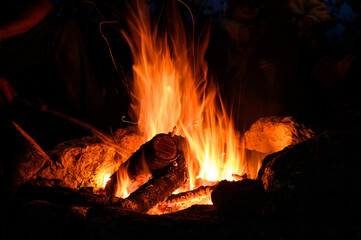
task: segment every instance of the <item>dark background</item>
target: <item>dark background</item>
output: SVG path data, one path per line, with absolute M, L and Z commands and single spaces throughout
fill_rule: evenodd
M 324 29 L 324 38 L 322 44 L 322 51 L 318 58 L 326 60 L 327 64 L 336 64 L 348 55 L 356 56 L 344 79 L 331 87 L 325 87 L 322 82 L 328 79 L 327 74 L 321 75 L 322 80 L 310 78 L 298 80 L 291 79 L 285 84 L 280 84 L 279 88 L 288 93 L 288 98 L 282 100 L 282 110 L 275 112 L 259 112 L 255 114 L 244 111 L 235 115 L 238 130 L 245 130 L 262 115 L 291 115 L 299 119 L 318 133 L 331 128 L 354 127 L 359 120 L 359 107 L 360 103 L 358 83 L 361 78 L 359 57 L 361 49 L 360 33 L 361 19 L 360 15 L 361 9 L 359 1 L 355 0 L 327 0 L 326 4 L 333 19 Z M 121 35 L 120 30 L 127 28 L 125 21 L 127 14 L 127 1 L 103 0 L 86 1 L 60 0 L 54 0 L 57 15 L 74 19 L 80 29 L 89 58 L 97 80 L 101 86 L 106 91 L 105 108 L 101 122 L 93 123 L 97 127 L 110 133 L 119 128 L 130 124 L 123 121 L 124 116 L 129 121 L 128 112 L 130 97 L 124 84 L 132 79 L 132 57 L 129 47 Z M 230 76 L 225 76 L 224 71 L 226 67 L 224 60 L 228 45 L 226 33 L 220 29 L 220 23 L 227 14 L 227 5 L 224 0 L 204 1 L 185 0 L 183 1 L 192 11 L 193 16 L 184 5 L 178 2 L 179 8 L 183 17 L 186 29 L 191 33 L 194 23 L 196 39 L 207 25 L 211 25 L 210 45 L 206 57 L 209 63 L 210 71 L 220 86 L 223 96 L 231 95 L 225 86 L 229 80 L 231 88 L 239 83 Z M 28 120 L 14 118 L 19 125 L 39 142 L 44 148 L 51 148 L 56 142 L 90 133 L 76 126 L 66 127 L 70 123 L 44 113 L 39 116 L 32 115 L 33 110 L 29 111 L 35 123 L 31 125 Z M 164 5 L 166 1 L 160 0 L 148 1 L 155 19 L 160 18 L 160 24 L 167 24 L 164 12 Z M 245 101 L 254 104 L 256 108 L 264 103 L 257 103 L 257 96 Z M 271 92 L 267 88 L 257 94 L 266 95 Z M 273 5 L 277 6 L 280 1 L 273 0 Z M 105 21 L 109 21 L 113 23 L 103 23 L 100 29 L 100 24 Z M 235 105 L 234 108 L 248 108 Z

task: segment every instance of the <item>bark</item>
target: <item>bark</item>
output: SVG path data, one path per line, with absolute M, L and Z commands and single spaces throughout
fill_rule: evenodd
M 184 202 L 190 201 L 194 199 L 210 195 L 212 191 L 216 188 L 217 185 L 212 185 L 214 186 L 202 186 L 194 190 L 184 192 L 176 194 L 172 194 L 172 195 L 168 197 L 166 201 L 162 203 L 162 205 L 179 203 Z
M 232 177 L 236 180 L 238 181 L 243 180 L 248 178 L 247 173 L 245 173 L 242 175 L 236 174 L 232 174 Z
M 148 142 L 142 145 L 126 162 L 121 165 L 117 171 L 111 177 L 109 181 L 106 186 L 106 193 L 110 196 L 115 194 L 117 188 L 118 182 L 118 174 L 126 172 L 128 176 L 131 180 L 135 180 L 139 175 L 148 174 L 152 174 L 158 170 L 165 167 L 172 162 L 178 157 L 178 153 L 177 146 L 172 136 L 165 134 L 158 134 L 152 139 Z
M 38 185 L 33 183 L 28 183 L 22 185 L 18 192 L 18 197 L 22 199 L 27 201 L 36 200 L 44 200 L 49 202 L 68 205 L 81 206 L 92 206 L 100 204 L 109 204 L 109 198 L 101 195 L 97 195 L 92 193 L 92 188 L 85 188 L 77 189 L 65 187 L 49 186 Z
M 128 200 L 133 203 L 137 206 L 134 210 L 138 212 L 145 213 L 149 211 L 153 207 L 159 203 L 165 200 L 177 189 L 184 184 L 187 179 L 187 168 L 185 160 L 182 154 L 176 161 L 170 164 L 166 167 L 154 173 L 152 178 L 129 196 L 127 199 Z
M 103 194 L 95 194 L 92 187 L 88 187 L 77 189 L 65 187 L 53 186 L 47 186 L 43 185 L 43 181 L 32 181 L 21 186 L 18 192 L 17 197 L 25 201 L 36 201 L 40 200 L 49 202 L 50 203 L 66 205 L 70 206 L 89 207 L 100 206 L 104 205 L 106 206 L 115 205 L 122 208 L 135 211 L 137 208 L 137 206 L 127 199 L 125 199 L 114 197 L 108 197 Z
M 212 186 L 202 186 L 196 189 L 176 194 L 170 195 L 165 201 L 160 203 L 153 208 L 147 213 L 152 215 L 167 214 L 174 213 L 188 208 L 194 205 L 199 204 L 209 204 L 211 200 L 211 195 L 212 191 L 216 188 L 216 184 Z

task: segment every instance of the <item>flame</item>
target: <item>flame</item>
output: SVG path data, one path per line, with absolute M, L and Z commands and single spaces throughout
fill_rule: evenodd
M 129 192 L 129 188 L 131 185 L 131 181 L 126 171 L 125 170 L 123 171 L 118 171 L 117 176 L 117 182 L 122 184 L 118 184 L 117 187 L 115 194 L 115 196 L 119 197 L 124 198 L 128 197 L 130 193 Z
M 105 187 L 107 183 L 110 179 L 111 174 L 106 174 L 104 177 L 104 179 L 102 187 Z
M 177 126 L 177 134 L 186 138 L 189 144 L 189 149 L 187 158 L 189 173 L 189 185 L 190 189 L 197 186 L 202 181 L 214 182 L 225 179 L 233 180 L 232 174 L 242 175 L 245 171 L 244 157 L 230 117 L 225 110 L 217 86 L 208 75 L 208 67 L 204 58 L 209 38 L 209 28 L 204 31 L 196 46 L 192 38 L 187 38 L 188 34 L 185 29 L 179 12 L 175 4 L 172 0 L 167 11 L 167 22 L 170 24 L 165 31 L 153 23 L 145 1 L 138 1 L 134 2 L 134 8 L 130 8 L 128 20 L 129 32 L 121 31 L 132 51 L 134 61 L 133 70 L 133 83 L 131 87 L 132 102 L 131 106 L 134 120 L 138 122 L 140 131 L 148 140 L 158 133 L 167 133 Z
M 204 57 L 209 38 L 209 31 L 204 35 L 201 43 L 196 47 L 193 42 L 186 38 L 187 35 L 182 22 L 181 16 L 173 4 L 169 10 L 169 22 L 173 24 L 168 32 L 160 34 L 156 25 L 152 24 L 151 18 L 144 1 L 136 1 L 136 10 L 131 12 L 129 20 L 130 33 L 122 32 L 132 51 L 134 60 L 134 81 L 132 89 L 132 108 L 139 124 L 140 131 L 149 139 L 158 133 L 168 132 L 176 125 L 179 133 L 188 140 L 191 155 L 187 156 L 190 175 L 190 183 L 193 188 L 198 178 L 214 181 L 225 179 L 232 179 L 232 173 L 242 174 L 244 169 L 242 165 L 243 155 L 236 137 L 232 123 L 225 111 L 216 86 L 208 77 L 207 71 L 208 69 Z

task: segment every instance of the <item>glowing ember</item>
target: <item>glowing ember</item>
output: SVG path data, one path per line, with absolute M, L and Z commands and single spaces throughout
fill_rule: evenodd
M 186 157 L 189 171 L 189 183 L 188 190 L 203 184 L 225 179 L 233 180 L 232 174 L 241 175 L 245 173 L 244 155 L 238 139 L 234 131 L 233 125 L 222 104 L 216 84 L 209 77 L 207 73 L 208 68 L 204 58 L 209 38 L 209 30 L 202 36 L 197 46 L 188 38 L 175 3 L 170 3 L 170 7 L 167 11 L 168 22 L 172 24 L 167 31 L 162 33 L 152 21 L 144 1 L 136 1 L 130 12 L 130 16 L 127 20 L 129 27 L 129 32 L 122 32 L 132 51 L 134 60 L 133 71 L 132 100 L 133 120 L 138 122 L 140 131 L 148 140 L 158 133 L 168 133 L 177 125 L 177 134 L 185 137 L 189 144 L 190 148 Z M 117 195 L 122 197 L 128 181 L 125 176 L 118 176 L 123 180 Z

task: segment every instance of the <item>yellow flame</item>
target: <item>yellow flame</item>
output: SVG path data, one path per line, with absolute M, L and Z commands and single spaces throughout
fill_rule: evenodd
M 107 183 L 110 179 L 111 174 L 106 174 L 104 177 L 104 179 L 102 187 L 105 187 Z
M 131 180 L 128 175 L 127 171 L 124 169 L 119 169 L 117 173 L 117 182 L 120 184 L 117 184 L 117 188 L 115 194 L 115 196 L 122 198 L 125 198 L 129 196 L 129 188 L 131 184 Z
M 208 68 L 204 56 L 208 45 L 209 35 L 209 28 L 201 37 L 197 46 L 188 38 L 179 13 L 173 1 L 170 3 L 171 8 L 167 9 L 167 18 L 169 25 L 166 32 L 160 30 L 156 24 L 152 23 L 145 1 L 135 1 L 135 8 L 129 10 L 130 15 L 127 20 L 129 27 L 129 32 L 122 32 L 132 51 L 134 61 L 133 70 L 133 82 L 131 90 L 134 121 L 138 122 L 140 131 L 149 140 L 157 133 L 167 133 L 177 126 L 177 134 L 186 138 L 190 146 L 189 156 L 185 156 L 188 162 L 190 184 L 191 188 L 196 186 L 197 179 L 202 179 L 213 181 L 228 179 L 232 180 L 232 173 L 240 174 L 244 173 L 244 156 L 234 130 L 232 122 L 225 112 L 216 84 L 207 75 Z

